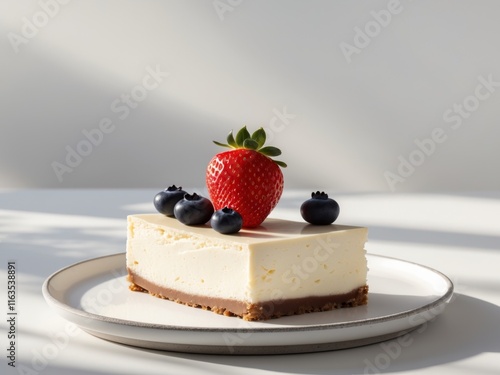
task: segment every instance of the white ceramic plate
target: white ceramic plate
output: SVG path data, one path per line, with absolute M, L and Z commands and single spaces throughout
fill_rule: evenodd
M 196 353 L 231 354 L 275 354 L 311 352 L 341 349 L 370 344 L 390 339 L 407 333 L 437 316 L 443 311 L 453 292 L 453 286 L 450 280 L 440 272 L 420 265 L 382 256 L 368 255 L 369 275 L 369 304 L 365 306 L 287 317 L 259 322 L 248 322 L 238 318 L 221 316 L 211 312 L 186 306 L 129 290 L 126 279 L 125 254 L 121 253 L 83 261 L 57 271 L 46 280 L 43 286 L 43 294 L 47 302 L 56 312 L 92 335 L 115 342 L 146 348 Z

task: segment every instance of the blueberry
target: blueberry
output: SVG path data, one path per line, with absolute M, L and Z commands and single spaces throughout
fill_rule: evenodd
M 186 193 L 181 186 L 177 188 L 174 184 L 166 189 L 156 194 L 153 202 L 155 207 L 157 211 L 167 216 L 174 217 L 174 207 L 177 202 L 182 199 Z
M 327 193 L 317 191 L 311 194 L 311 198 L 307 200 L 301 205 L 300 210 L 303 219 L 311 224 L 318 225 L 327 225 L 333 223 L 337 218 L 339 216 L 340 208 L 336 201 L 328 197 Z
M 210 200 L 195 193 L 193 194 L 185 194 L 183 199 L 179 200 L 174 207 L 174 216 L 182 223 L 188 225 L 200 225 L 208 222 L 214 212 L 213 206 Z
M 225 208 L 215 211 L 211 218 L 210 223 L 212 228 L 218 232 L 224 234 L 231 234 L 236 233 L 242 228 L 243 220 L 241 215 L 236 211 L 227 207 L 223 207 Z

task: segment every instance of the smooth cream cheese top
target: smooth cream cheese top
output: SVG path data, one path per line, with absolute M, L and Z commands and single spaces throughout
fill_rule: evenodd
M 174 218 L 159 214 L 139 214 L 128 216 L 144 220 L 151 224 L 163 227 L 167 230 L 172 230 L 189 233 L 190 236 L 197 235 L 205 236 L 214 240 L 218 240 L 232 242 L 238 242 L 244 244 L 256 244 L 293 238 L 298 236 L 319 235 L 344 231 L 352 229 L 358 229 L 363 227 L 332 224 L 330 225 L 312 225 L 305 222 L 299 222 L 270 218 L 266 219 L 262 225 L 256 228 L 248 229 L 243 229 L 238 233 L 230 235 L 221 234 L 212 229 L 208 224 L 197 226 L 188 226 L 180 222 Z

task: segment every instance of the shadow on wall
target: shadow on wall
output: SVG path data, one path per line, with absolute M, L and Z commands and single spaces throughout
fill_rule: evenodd
M 139 74 L 134 84 L 115 82 L 109 74 L 89 81 L 83 74 L 54 59 L 50 60 L 45 54 L 36 57 L 37 63 L 36 71 L 22 59 L 18 59 L 21 65 L 27 65 L 24 79 L 12 87 L 12 96 L 24 97 L 21 108 L 14 106 L 6 107 L 3 112 L 2 139 L 4 144 L 0 149 L 0 166 L 3 187 L 24 187 L 85 188 L 98 186 L 106 188 L 167 186 L 174 183 L 178 185 L 203 186 L 205 169 L 216 148 L 211 142 L 214 134 L 222 133 L 216 128 L 223 127 L 229 130 L 233 124 L 177 102 L 173 93 L 166 101 L 164 91 L 168 92 L 169 71 L 167 65 L 153 64 L 146 66 Z M 19 129 L 23 129 L 23 138 L 19 138 Z M 37 124 L 32 123 L 34 118 L 39 119 Z
M 1 187 L 151 187 L 169 184 L 203 186 L 205 167 L 215 150 L 210 140 L 249 121 L 270 121 L 276 105 L 298 116 L 289 130 L 279 136 L 290 145 L 284 157 L 291 167 L 286 171 L 287 185 L 294 188 L 320 184 L 351 191 L 386 190 L 476 189 L 499 185 L 494 163 L 498 154 L 495 140 L 500 128 L 495 125 L 494 101 L 498 96 L 498 82 L 491 45 L 496 34 L 492 28 L 494 14 L 489 7 L 454 8 L 452 13 L 445 2 L 433 8 L 420 4 L 400 4 L 403 8 L 363 52 L 347 62 L 338 45 L 352 41 L 356 31 L 374 24 L 372 5 L 323 2 L 315 8 L 302 1 L 288 2 L 286 8 L 278 2 L 245 2 L 221 19 L 211 3 L 202 8 L 190 2 L 171 2 L 119 8 L 120 14 L 111 25 L 108 18 L 116 13 L 111 5 L 96 16 L 91 4 L 54 21 L 69 36 L 55 39 L 48 33 L 26 46 L 17 56 L 10 50 L 5 63 L 11 72 L 2 88 L 8 104 L 0 112 L 2 127 L 0 154 Z M 458 134 L 442 118 L 457 102 L 469 111 L 457 119 L 464 122 Z M 156 61 L 138 67 L 126 58 L 134 53 Z M 125 66 L 129 83 L 116 78 L 117 64 Z M 89 33 L 75 33 L 75 25 L 93 23 Z M 481 91 L 481 101 L 474 96 L 477 83 L 488 81 Z M 388 15 L 385 2 L 378 11 Z M 169 77 L 170 63 L 174 68 Z

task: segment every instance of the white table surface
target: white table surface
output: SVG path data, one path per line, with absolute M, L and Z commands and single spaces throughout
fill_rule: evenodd
M 77 261 L 124 251 L 127 213 L 152 212 L 151 200 L 156 190 L 5 190 L 0 192 L 0 276 L 2 313 L 0 343 L 1 354 L 0 374 L 191 374 L 353 374 L 376 373 L 407 374 L 500 374 L 500 192 L 436 194 L 339 194 L 335 196 L 341 207 L 338 223 L 369 226 L 368 252 L 400 258 L 432 267 L 446 274 L 454 283 L 456 293 L 443 314 L 423 329 L 411 333 L 411 345 L 401 347 L 379 344 L 339 351 L 294 355 L 268 356 L 220 356 L 151 351 L 116 344 L 96 338 L 78 329 L 69 336 L 65 331 L 68 324 L 50 309 L 42 297 L 41 288 L 43 282 L 53 272 Z M 7 261 L 15 261 L 17 272 L 17 316 L 16 369 L 7 366 Z M 272 217 L 301 220 L 298 207 L 310 195 L 309 191 L 286 191 Z

